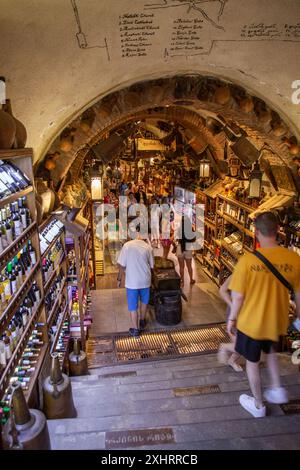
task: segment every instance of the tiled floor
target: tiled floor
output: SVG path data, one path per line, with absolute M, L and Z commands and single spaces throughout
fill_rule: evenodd
M 186 284 L 183 290 L 189 301 L 182 301 L 183 306 L 182 321 L 177 326 L 181 327 L 194 325 L 205 324 L 224 321 L 226 306 L 219 296 L 217 287 L 203 272 L 198 262 L 194 259 L 193 263 L 195 274 L 196 284 L 190 286 L 188 280 L 188 272 L 185 273 Z M 126 293 L 124 288 L 101 288 L 92 292 L 93 323 L 90 332 L 90 336 L 97 336 L 108 333 L 123 332 L 128 330 L 131 326 L 126 300 Z M 157 323 L 155 319 L 154 309 L 150 306 L 147 316 L 147 329 L 166 328 L 166 327 Z M 116 285 L 115 282 L 116 275 L 109 274 L 96 284 L 108 285 L 110 287 Z M 170 253 L 169 257 L 175 261 L 175 266 L 178 271 L 178 263 L 176 257 Z M 109 283 L 107 284 L 105 278 L 109 275 Z M 156 250 L 155 254 L 159 256 L 160 252 Z

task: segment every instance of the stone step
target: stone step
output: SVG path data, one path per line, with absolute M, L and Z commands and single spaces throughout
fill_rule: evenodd
M 208 423 L 240 419 L 249 420 L 253 417 L 238 404 L 235 405 L 196 409 L 182 409 L 171 411 L 161 411 L 157 413 L 152 412 L 148 413 L 144 412 L 140 414 L 132 413 L 119 416 L 99 417 L 94 416 L 85 418 L 74 419 L 54 420 L 49 421 L 50 430 L 56 434 L 61 434 L 70 433 L 104 431 L 108 430 L 113 431 L 120 430 L 149 428 L 177 426 L 185 424 Z M 268 410 L 269 416 L 279 416 L 284 414 L 278 405 L 269 405 Z
M 139 374 L 139 371 L 118 372 L 113 374 L 87 376 L 86 380 L 72 380 L 73 388 L 75 390 L 83 387 L 85 383 L 89 386 L 110 386 L 114 385 L 116 386 L 124 384 L 134 384 L 154 382 L 176 379 L 181 379 L 205 376 L 232 374 L 242 381 L 246 379 L 247 377 L 245 372 L 233 372 L 232 368 L 225 366 L 220 366 L 215 368 L 193 369 L 185 371 L 169 371 L 171 370 L 164 371 L 158 370 L 151 374 Z M 293 372 L 298 373 L 297 367 L 294 369 L 282 368 L 280 372 L 281 377 L 289 375 L 293 375 Z M 268 377 L 268 371 L 262 369 L 261 371 L 263 379 L 264 378 Z
M 101 417 L 118 416 L 132 414 L 151 413 L 155 413 L 163 411 L 170 411 L 186 409 L 195 409 L 210 408 L 224 406 L 229 406 L 238 404 L 241 391 L 193 395 L 180 397 L 176 396 L 159 398 L 148 400 L 136 400 L 135 395 L 127 395 L 119 397 L 114 395 L 103 403 L 94 401 L 87 406 L 86 405 L 88 397 L 88 390 L 87 393 L 87 398 L 74 398 L 74 403 L 78 413 L 78 418 L 95 417 Z M 299 385 L 294 386 L 289 386 L 288 389 L 290 400 L 300 399 Z
M 128 401 L 132 399 L 143 402 L 147 400 L 155 401 L 159 399 L 174 398 L 174 388 L 159 389 L 146 391 L 141 391 L 137 394 L 132 395 L 131 391 L 120 394 L 117 389 L 113 388 L 108 390 L 101 389 L 101 390 L 94 389 L 90 391 L 89 389 L 82 389 L 79 391 L 73 391 L 74 400 L 80 404 L 80 406 L 89 406 L 90 402 L 100 403 L 104 401 L 107 403 L 116 403 L 120 400 L 124 399 Z M 249 392 L 249 385 L 247 380 L 244 381 L 218 384 L 221 392 Z M 291 378 L 289 377 L 282 379 L 282 384 L 287 387 L 295 387 L 296 391 L 298 391 L 298 397 L 300 394 L 300 390 L 299 385 L 300 381 L 299 374 Z
M 151 361 L 144 361 L 132 363 L 132 362 L 124 364 L 125 363 L 120 362 L 115 365 L 110 366 L 108 365 L 96 368 L 94 367 L 90 369 L 91 374 L 95 370 L 99 369 L 100 371 L 104 368 L 109 369 L 115 369 L 115 367 L 121 368 L 121 369 L 134 366 L 134 367 L 144 369 L 144 367 L 148 368 L 167 367 L 172 365 L 180 367 L 181 364 L 193 364 L 206 363 L 212 361 L 217 361 L 217 353 L 209 353 L 207 354 L 201 354 L 193 356 L 184 356 L 175 358 L 163 359 Z
M 135 447 L 135 449 L 148 449 L 153 450 L 158 449 L 181 450 L 206 449 L 243 449 L 251 448 L 256 449 L 258 444 L 263 449 L 275 448 L 284 449 L 299 449 L 300 423 L 300 415 L 295 415 L 281 416 L 270 416 L 260 419 L 248 418 L 236 420 L 229 419 L 224 421 L 210 422 L 209 426 L 204 422 L 192 424 L 173 425 L 172 427 L 176 443 L 168 445 Z M 91 431 L 75 426 L 59 425 L 53 420 L 48 422 L 50 433 L 52 449 L 57 450 L 63 449 L 68 450 L 96 450 L 105 449 L 105 431 L 97 430 Z M 147 426 L 140 427 L 136 425 L 122 429 L 143 429 L 152 428 L 147 422 Z M 86 420 L 59 420 L 59 424 L 65 421 L 80 422 Z
M 160 370 L 170 370 L 179 371 L 220 367 L 223 365 L 218 362 L 216 354 L 212 354 L 208 355 L 203 355 L 186 358 L 179 358 L 172 360 L 167 360 L 137 363 L 123 364 L 111 366 L 105 366 L 98 368 L 89 368 L 89 375 L 102 375 L 115 374 L 121 372 L 136 371 L 138 375 L 143 375 L 152 374 L 153 371 Z M 278 361 L 281 369 L 297 370 L 297 367 L 292 364 L 290 356 L 284 354 L 278 354 Z M 80 381 L 80 377 L 73 377 L 74 381 Z M 90 376 L 80 376 L 85 378 Z
M 146 377 L 149 380 L 144 380 L 144 377 L 135 376 L 131 377 L 123 377 L 111 379 L 94 380 L 78 382 L 72 382 L 73 393 L 79 393 L 86 388 L 87 384 L 90 394 L 96 389 L 96 393 L 103 394 L 109 394 L 112 389 L 116 392 L 120 393 L 149 391 L 154 390 L 184 387 L 201 386 L 215 384 L 220 384 L 236 382 L 242 382 L 246 380 L 246 373 L 229 372 L 221 370 L 220 373 L 215 373 L 208 375 L 197 374 L 191 377 L 175 378 L 163 378 L 154 376 Z M 293 381 L 287 383 L 299 383 L 300 375 L 297 371 L 297 374 L 291 374 L 287 376 L 282 376 L 282 379 L 288 378 Z M 269 382 L 269 377 L 266 370 L 262 370 L 262 384 L 268 386 Z M 226 391 L 224 388 L 222 391 Z

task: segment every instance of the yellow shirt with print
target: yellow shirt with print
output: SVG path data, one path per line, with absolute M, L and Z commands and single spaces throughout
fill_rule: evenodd
M 280 335 L 287 334 L 288 319 L 289 292 L 282 284 L 256 256 L 252 254 L 246 254 L 240 258 L 235 268 L 229 287 L 230 290 L 244 294 L 244 301 L 238 316 L 237 323 L 237 329 L 253 339 L 278 341 Z M 300 291 L 300 256 L 293 252 L 283 247 L 275 247 L 273 248 L 260 248 L 259 250 L 277 269 L 289 282 L 293 287 L 296 293 Z

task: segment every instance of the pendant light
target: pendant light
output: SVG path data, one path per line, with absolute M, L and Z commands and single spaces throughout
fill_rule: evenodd
M 199 170 L 199 177 L 202 178 L 209 178 L 210 174 L 210 161 L 205 159 L 204 159 L 200 161 Z
M 254 168 L 250 174 L 249 185 L 249 198 L 260 198 L 261 193 L 262 181 L 262 173 L 260 169 L 259 164 L 257 161 L 254 166 Z

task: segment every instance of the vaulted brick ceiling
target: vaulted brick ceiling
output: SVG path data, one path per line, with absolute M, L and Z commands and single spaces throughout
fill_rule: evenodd
M 14 114 L 26 125 L 28 133 L 28 146 L 34 147 L 35 161 L 43 159 L 48 152 L 54 151 L 56 141 L 62 130 L 103 97 L 113 92 L 144 81 L 189 74 L 194 75 L 216 77 L 231 84 L 240 85 L 251 95 L 262 99 L 270 109 L 278 113 L 288 127 L 290 135 L 300 138 L 300 104 L 292 102 L 292 83 L 300 78 L 299 73 L 300 52 L 299 42 L 300 4 L 299 0 L 274 0 L 271 8 L 269 0 L 203 0 L 182 2 L 178 0 L 101 0 L 40 1 L 30 0 L 1 0 L 1 38 L 0 75 L 6 76 L 8 97 L 12 99 Z M 115 112 L 105 123 L 110 129 L 117 125 L 117 120 L 125 118 Z M 62 176 L 70 165 L 74 156 L 66 155 L 66 166 L 59 168 Z M 132 43 L 129 32 L 136 33 L 138 41 Z M 93 131 L 99 137 L 104 127 L 99 126 L 99 132 Z M 243 124 L 251 130 L 252 126 L 246 120 Z M 202 109 L 193 109 L 201 114 Z

